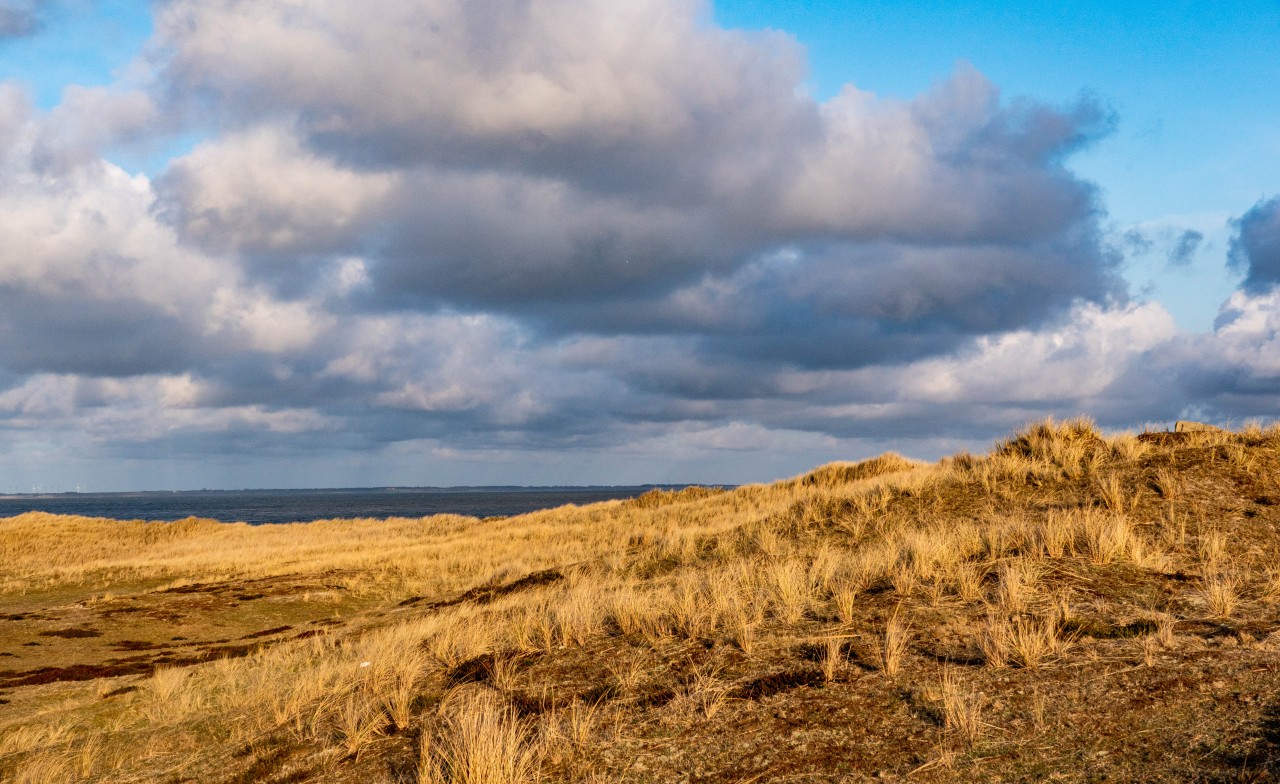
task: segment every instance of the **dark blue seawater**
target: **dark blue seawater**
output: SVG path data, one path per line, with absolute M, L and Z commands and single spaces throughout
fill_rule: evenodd
M 324 490 L 273 490 L 94 493 L 0 496 L 0 518 L 32 511 L 121 519 L 174 520 L 192 516 L 229 522 L 278 523 L 333 518 L 355 518 L 418 517 L 448 512 L 479 517 L 509 516 L 546 508 L 633 497 L 652 489 L 679 489 L 681 485 L 646 485 L 642 486 L 582 487 L 389 488 Z

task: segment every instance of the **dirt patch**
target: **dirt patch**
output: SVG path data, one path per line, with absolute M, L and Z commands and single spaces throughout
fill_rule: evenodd
M 497 654 L 490 653 L 481 655 L 455 666 L 445 675 L 450 685 L 459 685 L 467 683 L 487 683 L 491 677 L 498 658 Z
M 289 631 L 294 627 L 286 625 L 247 634 L 238 639 L 252 639 L 270 636 Z
M 0 687 L 8 688 L 71 681 L 83 681 L 139 674 L 149 674 L 154 668 L 150 663 L 140 661 L 110 664 L 90 665 L 81 664 L 64 667 L 45 667 L 26 671 L 0 670 Z
M 288 748 L 279 748 L 262 756 L 257 757 L 245 770 L 228 780 L 227 784 L 296 784 L 307 780 L 312 772 L 306 768 L 288 772 L 281 770 L 295 755 L 295 751 Z
M 121 640 L 111 646 L 113 650 L 120 651 L 143 651 L 170 648 L 171 646 L 166 644 L 135 640 Z
M 734 690 L 733 696 L 742 699 L 757 701 L 781 693 L 804 687 L 818 688 L 824 685 L 825 680 L 821 672 L 815 670 L 803 669 L 770 674 L 750 681 Z
M 171 594 L 213 593 L 221 590 L 225 590 L 225 586 L 218 584 L 192 583 L 194 584 L 173 587 L 160 592 L 160 593 Z
M 506 584 L 495 586 L 484 586 L 473 588 L 454 598 L 431 603 L 424 608 L 432 610 L 458 605 L 469 601 L 479 604 L 486 604 L 507 595 L 532 588 L 555 583 L 563 579 L 563 573 L 555 568 L 530 574 Z
M 38 636 L 47 637 L 53 637 L 69 639 L 86 638 L 94 638 L 102 636 L 102 632 L 98 630 L 89 628 L 68 628 L 70 629 L 53 630 L 40 632 Z
M 1086 636 L 1098 639 L 1122 639 L 1142 637 L 1155 633 L 1160 626 L 1154 621 L 1146 619 L 1137 620 L 1130 623 L 1121 625 L 1108 623 L 1094 619 L 1072 618 L 1062 623 L 1061 631 L 1064 635 L 1073 636 Z
M 128 606 L 126 607 L 111 608 L 103 610 L 99 613 L 102 618 L 109 618 L 118 615 L 124 614 L 144 612 L 145 608 L 134 606 Z

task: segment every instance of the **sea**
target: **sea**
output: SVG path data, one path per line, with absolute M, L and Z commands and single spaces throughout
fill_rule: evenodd
M 0 519 L 31 511 L 130 520 L 175 520 L 193 516 L 227 522 L 258 524 L 298 522 L 332 518 L 418 517 L 448 513 L 480 517 L 509 516 L 571 504 L 582 505 L 606 500 L 631 498 L 653 489 L 680 489 L 687 485 L 641 485 L 637 486 L 538 487 L 375 488 L 276 490 L 220 490 L 0 495 Z

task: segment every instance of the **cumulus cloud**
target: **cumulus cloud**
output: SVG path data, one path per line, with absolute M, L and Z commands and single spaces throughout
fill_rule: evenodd
M 1234 267 L 1245 271 L 1244 288 L 1254 294 L 1263 293 L 1280 281 L 1280 196 L 1268 200 L 1260 201 L 1235 222 L 1236 234 L 1231 241 L 1230 258 Z
M 158 184 L 160 213 L 189 243 L 217 252 L 234 252 L 273 257 L 279 264 L 291 257 L 330 253 L 358 244 L 366 220 L 386 201 L 398 179 L 393 173 L 365 173 L 348 170 L 304 148 L 287 129 L 264 126 L 201 144 L 192 152 L 171 162 Z
M 345 0 L 167 0 L 157 6 L 150 89 L 67 88 L 59 107 L 41 113 L 13 86 L 0 86 L 0 332 L 0 429 L 64 433 L 77 450 L 200 461 L 226 453 L 293 460 L 300 455 L 436 455 L 458 461 L 528 463 L 606 470 L 671 460 L 692 471 L 713 454 L 744 470 L 760 448 L 794 462 L 759 461 L 771 471 L 800 469 L 880 442 L 913 439 L 925 453 L 985 439 L 1031 417 L 1091 410 L 1107 424 L 1176 417 L 1190 407 L 1226 416 L 1265 412 L 1276 395 L 1272 243 L 1279 201 L 1261 203 L 1239 220 L 1234 256 L 1248 276 L 1209 336 L 1181 334 L 1160 305 L 1131 301 L 1117 272 L 1121 254 L 1104 238 L 1098 190 L 1069 170 L 1069 155 L 1108 133 L 1114 118 L 1089 96 L 1061 107 L 1005 96 L 968 64 L 912 100 L 885 99 L 850 85 L 823 103 L 804 93 L 804 51 L 786 35 L 719 30 L 694 0 L 498 0 L 391 0 L 376 13 Z M 151 179 L 107 163 L 103 154 L 182 119 L 205 138 Z M 1185 263 L 1202 248 L 1197 231 L 1157 238 L 1136 230 L 1116 244 Z
M 324 320 L 305 303 L 276 300 L 245 279 L 237 268 L 225 258 L 182 246 L 173 230 L 153 215 L 154 191 L 146 176 L 130 174 L 86 151 L 110 143 L 110 111 L 101 136 L 63 148 L 65 139 L 75 139 L 90 115 L 82 101 L 103 110 L 99 97 L 68 89 L 63 104 L 45 116 L 31 109 L 19 91 L 9 87 L 0 96 L 0 139 L 9 142 L 1 151 L 0 230 L 8 239 L 0 249 L 0 362 L 8 369 L 25 373 L 59 373 L 118 377 L 189 369 L 244 350 L 272 354 L 302 349 L 323 333 Z M 47 152 L 53 149 L 76 151 L 51 169 Z
M 508 313 L 559 331 L 680 333 L 706 318 L 691 287 L 733 288 L 760 259 L 793 250 L 813 288 L 764 303 L 776 319 L 757 319 L 741 350 L 752 354 L 803 313 L 817 331 L 871 338 L 885 317 L 920 335 L 915 352 L 949 348 L 946 335 L 1020 326 L 1060 313 L 1073 300 L 1122 296 L 1111 259 L 1096 237 L 1096 193 L 1063 166 L 1064 156 L 1107 131 L 1110 117 L 1091 99 L 1056 108 L 1023 100 L 1003 103 L 995 86 L 969 66 L 912 102 L 884 100 L 851 86 L 822 105 L 802 93 L 803 53 L 782 34 L 751 34 L 717 29 L 702 20 L 700 3 L 651 0 L 626 4 L 548 0 L 476 4 L 433 0 L 398 0 L 374 18 L 342 3 L 241 3 L 173 1 L 162 7 L 157 22 L 171 94 L 205 109 L 238 130 L 181 161 L 161 181 L 165 214 L 200 247 L 298 253 L 368 252 L 372 295 L 388 306 L 477 308 Z M 919 281 L 947 280 L 974 296 L 966 307 L 947 291 L 919 292 Z M 818 301 L 837 288 L 860 292 L 844 302 Z M 738 292 L 737 300 L 750 302 L 763 292 Z M 889 260 L 908 259 L 895 274 Z
M 41 131 L 32 149 L 32 161 L 35 168 L 61 174 L 76 167 L 95 163 L 103 152 L 112 147 L 138 140 L 149 133 L 157 119 L 156 109 L 150 97 L 141 91 L 117 91 L 107 88 L 72 85 L 65 88 L 61 101 L 41 122 Z

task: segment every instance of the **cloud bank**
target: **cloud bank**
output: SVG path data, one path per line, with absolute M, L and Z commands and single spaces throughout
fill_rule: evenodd
M 804 93 L 804 51 L 786 35 L 717 29 L 702 4 L 688 1 L 391 0 L 376 13 L 342 0 L 169 0 L 158 5 L 146 89 L 69 88 L 58 108 L 39 113 L 16 86 L 0 86 L 0 266 L 0 424 L 15 445 L 129 460 L 156 456 L 193 465 L 231 454 L 256 472 L 310 455 L 424 460 L 417 483 L 439 481 L 433 467 L 495 460 L 511 481 L 642 481 L 667 459 L 709 481 L 761 479 L 891 441 L 934 454 L 1048 413 L 1092 412 L 1105 423 L 1276 414 L 1275 282 L 1280 282 L 1280 200 L 1260 203 L 1240 218 L 1231 257 L 1246 278 L 1210 335 L 1181 334 L 1160 305 L 1131 300 L 1119 273 L 1123 248 L 1107 240 L 1098 190 L 1069 170 L 1069 156 L 1106 135 L 1115 120 L 1090 97 L 1062 107 L 1002 97 L 996 85 L 965 64 L 914 100 L 889 100 L 850 86 L 822 103 Z M 175 126 L 205 139 L 149 179 L 108 162 L 114 150 Z M 1203 239 L 1189 231 L 1171 249 L 1171 263 L 1186 263 Z M 518 468 L 533 457 L 561 474 Z M 746 475 L 710 474 L 707 459 Z M 777 460 L 734 456 L 772 450 Z

